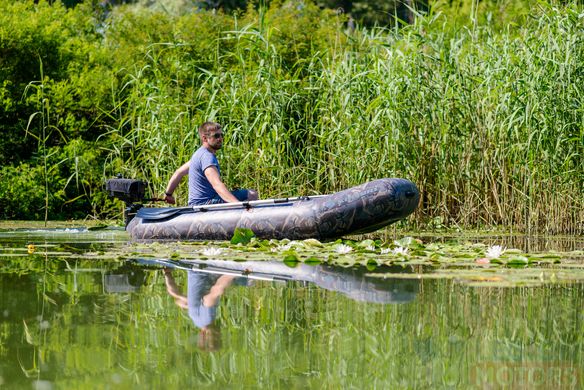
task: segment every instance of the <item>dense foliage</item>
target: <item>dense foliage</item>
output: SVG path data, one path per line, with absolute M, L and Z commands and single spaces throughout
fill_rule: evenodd
M 161 192 L 175 167 L 188 159 L 198 143 L 193 130 L 205 119 L 224 123 L 228 136 L 225 149 L 219 156 L 227 184 L 259 188 L 264 197 L 333 191 L 379 177 L 400 176 L 415 180 L 424 196 L 416 221 L 444 225 L 501 225 L 521 230 L 582 231 L 584 170 L 583 86 L 584 43 L 582 7 L 574 3 L 557 5 L 540 2 L 527 13 L 524 2 L 482 1 L 445 2 L 398 30 L 347 28 L 347 14 L 324 10 L 308 2 L 289 1 L 228 16 L 222 12 L 170 13 L 134 5 L 123 5 L 108 9 L 88 1 L 69 9 L 60 3 L 0 0 L 0 218 L 41 218 L 47 209 L 51 219 L 108 214 L 114 205 L 102 195 L 103 179 L 116 173 L 147 179 Z M 184 184 L 177 195 L 184 202 L 187 188 Z
M 324 8 L 333 9 L 337 12 L 346 13 L 354 20 L 365 26 L 380 25 L 384 26 L 395 25 L 397 21 L 412 22 L 417 13 L 428 11 L 428 0 L 386 0 L 382 1 L 376 0 L 316 0 L 316 4 Z M 144 0 L 100 0 L 101 6 L 110 6 L 124 4 L 135 4 L 148 7 L 155 10 L 176 14 L 204 10 L 220 10 L 228 14 L 252 7 L 268 6 L 273 3 L 281 3 L 281 1 L 265 0 Z M 85 0 L 61 0 L 66 6 L 71 7 L 83 2 Z M 457 5 L 468 1 L 455 1 Z M 297 1 L 300 5 L 303 1 Z

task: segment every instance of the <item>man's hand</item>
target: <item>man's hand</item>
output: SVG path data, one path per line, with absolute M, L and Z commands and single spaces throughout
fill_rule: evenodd
M 171 195 L 165 194 L 165 195 L 163 199 L 166 203 L 173 204 L 177 203 L 176 202 L 175 198 Z

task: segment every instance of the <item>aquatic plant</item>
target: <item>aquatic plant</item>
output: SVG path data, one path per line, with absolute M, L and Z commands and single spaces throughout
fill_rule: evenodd
M 351 246 L 343 244 L 337 244 L 334 248 L 335 252 L 339 253 L 340 254 L 347 254 L 353 251 L 353 249 Z
M 499 244 L 487 244 L 480 237 L 452 239 L 441 241 L 435 237 L 423 239 L 409 236 L 387 242 L 379 240 L 339 240 L 332 242 L 320 242 L 313 239 L 301 241 L 279 240 L 262 240 L 252 237 L 247 243 L 213 242 L 137 243 L 127 245 L 123 231 L 65 230 L 59 235 L 50 230 L 45 231 L 52 237 L 75 235 L 83 243 L 90 237 L 110 240 L 116 237 L 125 244 L 108 250 L 90 248 L 81 251 L 70 245 L 59 246 L 43 244 L 47 240 L 40 231 L 38 236 L 29 233 L 20 247 L 0 247 L 0 257 L 21 258 L 34 264 L 37 259 L 55 258 L 71 260 L 76 259 L 99 261 L 111 258 L 130 260 L 135 259 L 166 259 L 172 261 L 206 260 L 216 258 L 240 261 L 281 261 L 292 267 L 299 263 L 316 265 L 321 264 L 346 267 L 366 267 L 372 275 L 376 273 L 377 267 L 391 266 L 414 267 L 415 272 L 405 275 L 394 276 L 400 278 L 453 278 L 462 283 L 481 283 L 490 285 L 511 286 L 522 284 L 539 285 L 544 284 L 567 283 L 584 280 L 584 252 L 580 249 L 582 244 L 575 244 L 573 248 L 563 252 L 544 250 L 524 251 L 509 246 L 510 241 L 497 240 Z M 376 277 L 384 277 L 382 272 Z
M 391 253 L 395 255 L 404 256 L 408 255 L 408 248 L 400 247 L 398 245 L 398 247 L 391 249 Z
M 223 253 L 223 249 L 219 247 L 217 247 L 211 246 L 213 247 L 208 247 L 203 249 L 201 252 L 203 255 L 212 257 L 221 255 Z
M 486 256 L 487 258 L 496 259 L 500 257 L 504 253 L 506 248 L 503 247 L 499 245 L 494 245 L 490 247 L 489 247 L 486 252 Z

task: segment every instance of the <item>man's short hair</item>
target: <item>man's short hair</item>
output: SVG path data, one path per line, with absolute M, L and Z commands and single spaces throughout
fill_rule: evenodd
M 205 122 L 199 127 L 198 132 L 200 137 L 207 136 L 212 133 L 220 131 L 222 129 L 220 124 L 213 122 Z

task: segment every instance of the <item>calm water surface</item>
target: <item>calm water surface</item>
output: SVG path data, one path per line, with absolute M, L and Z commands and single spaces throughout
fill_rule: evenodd
M 249 264 L 228 262 L 190 271 L 180 260 L 163 262 L 150 258 L 119 259 L 106 257 L 110 250 L 129 244 L 123 231 L 58 230 L 54 231 L 0 232 L 0 388 L 195 388 L 362 388 L 582 388 L 584 384 L 584 284 L 575 282 L 531 287 L 472 287 L 453 279 L 371 278 L 366 268 L 343 268 L 300 264 L 293 269 L 280 263 Z M 394 274 L 420 272 L 412 266 L 379 268 Z M 29 254 L 28 242 L 35 242 L 36 249 Z

